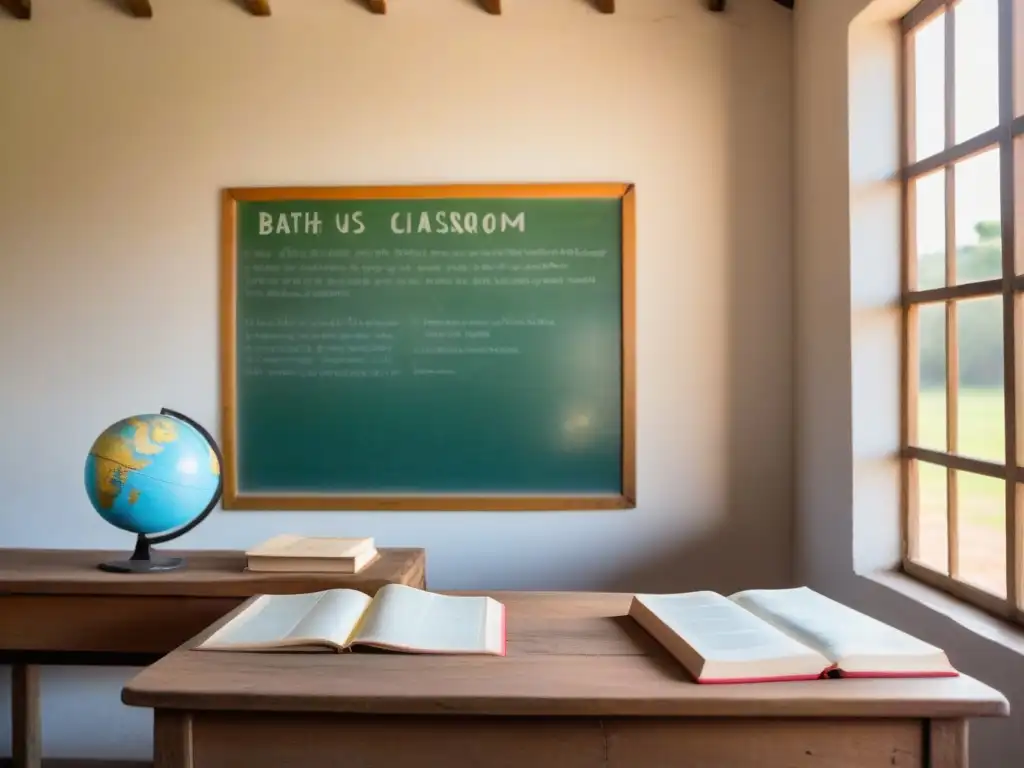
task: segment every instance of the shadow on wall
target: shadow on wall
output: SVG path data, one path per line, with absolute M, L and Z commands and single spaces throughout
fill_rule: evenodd
M 591 588 L 597 591 L 658 592 L 683 592 L 703 590 L 712 590 L 726 595 L 746 588 L 768 588 L 789 586 L 784 570 L 776 564 L 778 557 L 772 553 L 751 556 L 753 547 L 771 547 L 766 541 L 758 545 L 759 537 L 743 531 L 751 529 L 743 516 L 734 516 L 708 536 L 691 536 L 675 550 L 671 549 L 647 558 L 633 569 L 608 576 L 606 583 L 599 583 Z M 750 542 L 738 542 L 735 536 L 750 536 Z M 757 581 L 751 581 L 750 574 L 758 574 Z
M 792 224 L 793 219 L 792 164 L 793 87 L 788 68 L 779 66 L 779 57 L 791 57 L 792 11 L 769 3 L 757 17 L 766 26 L 781 27 L 780 34 L 740 34 L 735 30 L 720 54 L 725 58 L 728 128 L 726 224 L 730 258 L 727 276 L 728 380 L 727 494 L 730 524 L 723 533 L 728 543 L 723 554 L 764 564 L 758 572 L 778 574 L 776 583 L 736 585 L 740 588 L 788 586 L 793 573 L 794 471 L 793 247 Z M 777 74 L 767 77 L 759 73 L 763 68 Z
M 93 0 L 93 4 L 104 7 L 107 10 L 123 16 L 131 16 L 132 14 L 127 3 L 123 0 Z
M 792 170 L 792 87 L 786 71 L 778 66 L 778 55 L 790 56 L 790 33 L 757 33 L 758 26 L 792 27 L 791 10 L 772 6 L 754 11 L 748 8 L 742 20 L 729 13 L 711 15 L 724 29 L 720 72 L 716 76 L 725 99 L 725 165 L 709 171 L 721 173 L 721 185 L 709 190 L 708 210 L 723 210 L 724 304 L 708 322 L 724 321 L 725 364 L 726 482 L 724 514 L 703 534 L 688 535 L 686 541 L 632 570 L 613 576 L 606 588 L 657 591 L 715 590 L 727 593 L 741 589 L 791 586 L 793 567 L 792 533 L 794 521 L 793 325 Z
M 132 15 L 126 0 L 93 0 L 94 3 L 105 7 L 110 10 L 122 15 Z M 247 0 L 220 0 L 231 5 L 246 13 L 250 13 L 250 7 Z M 368 4 L 367 0 L 348 0 L 349 2 L 359 6 L 364 9 L 368 9 Z M 152 3 L 154 16 L 159 13 L 159 3 Z

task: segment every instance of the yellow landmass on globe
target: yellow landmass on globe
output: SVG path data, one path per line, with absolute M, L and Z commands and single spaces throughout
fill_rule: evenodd
M 128 498 L 129 504 L 135 504 L 140 496 L 140 491 L 137 489 L 132 489 L 129 494 Z
M 172 421 L 165 419 L 154 420 L 152 424 L 133 418 L 129 422 L 134 429 L 129 439 L 115 431 L 105 433 L 96 440 L 92 452 L 95 458 L 96 480 L 100 504 L 105 508 L 111 508 L 131 470 L 140 470 L 149 465 L 151 460 L 144 457 L 154 455 L 164 450 L 164 444 L 177 439 L 176 427 Z M 132 491 L 128 502 L 133 503 L 138 500 L 138 491 Z
M 130 419 L 129 423 L 135 427 L 133 438 L 134 449 L 137 454 L 151 455 L 161 452 L 164 448 L 160 443 L 173 442 L 177 437 L 177 431 L 174 423 L 166 419 L 154 419 L 152 424 L 135 419 Z
M 94 466 L 96 474 L 98 501 L 105 510 L 111 508 L 126 481 L 130 468 L 116 462 L 116 461 L 98 456 L 94 456 Z
M 211 447 L 209 451 L 210 455 L 210 467 L 211 473 L 215 475 L 215 476 L 220 474 L 220 467 L 218 459 L 216 454 Z
M 105 433 L 98 438 L 93 447 L 92 452 L 95 456 L 110 460 L 129 469 L 139 470 L 151 463 L 149 459 L 138 456 L 133 449 L 133 444 L 128 442 L 121 434 L 114 433 Z

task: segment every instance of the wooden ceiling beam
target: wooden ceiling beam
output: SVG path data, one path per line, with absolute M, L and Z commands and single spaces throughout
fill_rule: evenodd
M 243 0 L 247 9 L 252 15 L 259 16 L 271 16 L 270 0 Z
M 126 4 L 131 14 L 136 17 L 143 18 L 151 18 L 153 15 L 151 0 L 126 0 Z
M 499 15 L 502 13 L 501 0 L 480 0 L 480 4 L 487 13 L 494 15 Z
M 726 0 L 708 0 L 708 9 L 713 12 L 724 12 L 726 9 Z M 795 0 L 773 0 L 778 4 L 788 9 L 794 10 Z
M 370 11 L 375 14 L 386 14 L 387 10 L 387 0 L 367 0 L 368 6 Z
M 10 14 L 17 19 L 26 20 L 31 19 L 31 0 L 0 0 L 0 5 Z

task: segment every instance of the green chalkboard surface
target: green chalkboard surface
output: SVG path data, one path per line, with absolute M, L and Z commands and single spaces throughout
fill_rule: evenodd
M 624 184 L 540 184 L 415 187 L 233 188 L 223 194 L 222 291 L 222 385 L 225 469 L 224 507 L 228 509 L 536 509 L 623 508 L 635 506 L 633 326 L 634 238 L 633 186 Z

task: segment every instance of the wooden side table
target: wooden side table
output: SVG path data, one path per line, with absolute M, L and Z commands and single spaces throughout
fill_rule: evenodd
M 184 551 L 161 550 L 162 554 L 184 556 L 188 563 L 182 570 L 152 574 L 113 574 L 98 570 L 97 564 L 124 554 L 105 550 L 0 549 L 0 664 L 12 665 L 12 747 L 14 768 L 39 768 L 41 761 L 39 666 L 48 664 L 146 666 L 178 647 L 254 595 L 265 593 L 292 593 L 342 587 L 358 589 L 371 594 L 387 583 L 401 583 L 426 589 L 425 550 L 417 548 L 381 549 L 379 558 L 358 575 L 246 573 L 244 552 L 211 550 Z

